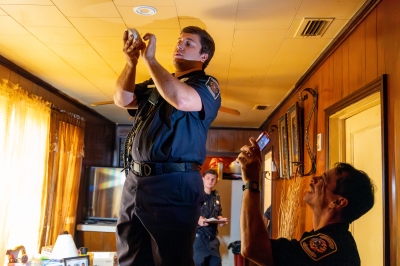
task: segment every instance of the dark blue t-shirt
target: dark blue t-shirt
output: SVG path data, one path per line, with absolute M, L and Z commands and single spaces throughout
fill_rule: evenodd
M 271 239 L 271 244 L 274 262 L 275 265 L 291 265 L 308 266 L 312 265 L 335 266 L 339 265 L 350 266 L 360 266 L 360 259 L 354 239 L 348 229 L 350 224 L 338 223 L 334 223 L 326 226 L 318 230 L 304 233 L 300 240 L 290 240 L 283 238 L 275 239 Z
M 205 74 L 204 71 L 194 71 L 178 78 L 179 80 L 194 88 L 198 93 L 201 99 L 203 107 L 202 111 L 187 112 L 178 110 L 171 105 L 160 96 L 154 112 L 144 121 L 142 129 L 138 131 L 133 141 L 132 156 L 133 160 L 137 161 L 146 162 L 150 161 L 157 162 L 193 162 L 201 165 L 204 161 L 206 154 L 206 139 L 209 128 L 216 117 L 221 103 L 220 91 L 218 83 L 216 79 Z M 148 100 L 154 86 L 154 82 L 151 79 L 140 84 L 136 84 L 135 92 L 138 102 L 138 109 L 134 123 L 135 124 L 140 117 L 144 117 L 150 106 Z

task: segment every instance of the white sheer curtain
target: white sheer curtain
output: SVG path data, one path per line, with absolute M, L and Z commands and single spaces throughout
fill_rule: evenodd
M 0 208 L 0 228 L 1 232 L 0 243 L 0 263 L 8 263 L 6 251 L 20 245 L 24 246 L 29 257 L 39 252 L 39 244 L 44 212 L 43 190 L 46 185 L 49 142 L 50 109 L 49 104 L 34 96 L 30 96 L 19 87 L 3 80 L 0 84 Z

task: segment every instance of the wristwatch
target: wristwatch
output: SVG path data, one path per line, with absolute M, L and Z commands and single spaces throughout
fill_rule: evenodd
M 258 192 L 258 193 L 260 192 L 259 187 L 259 183 L 255 181 L 249 181 L 251 182 L 247 182 L 244 186 L 243 184 L 243 192 L 245 189 L 249 189 L 252 192 Z

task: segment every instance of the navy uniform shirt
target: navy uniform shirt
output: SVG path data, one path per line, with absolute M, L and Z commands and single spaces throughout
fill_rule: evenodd
M 360 265 L 360 259 L 354 238 L 348 230 L 349 226 L 348 224 L 340 223 L 335 224 L 331 224 L 315 231 L 305 232 L 299 241 L 297 240 L 288 240 L 284 238 L 276 239 L 277 240 L 271 239 L 272 250 L 274 262 L 275 265 L 296 265 L 303 266 L 307 265 L 342 266 L 349 266 Z
M 206 155 L 206 150 L 205 146 L 208 129 L 216 117 L 221 103 L 220 90 L 219 85 L 216 79 L 210 76 L 206 75 L 204 71 L 194 71 L 178 78 L 180 81 L 185 83 L 195 89 L 198 93 L 202 101 L 203 109 L 200 111 L 187 112 L 178 110 L 168 103 L 160 95 L 154 113 L 144 121 L 143 128 L 139 130 L 134 139 L 131 153 L 133 160 L 137 161 L 146 162 L 150 161 L 157 162 L 192 162 L 202 165 Z M 136 84 L 135 89 L 135 95 L 138 101 L 138 110 L 136 114 L 134 124 L 140 117 L 145 115 L 150 106 L 148 102 L 149 96 L 154 88 L 150 88 L 154 83 L 151 79 L 140 84 Z
M 214 190 L 209 194 L 208 194 L 204 192 L 204 202 L 202 206 L 201 207 L 201 216 L 202 216 L 208 219 L 209 218 L 213 218 L 211 217 L 218 219 L 218 216 L 222 216 L 222 208 L 220 200 L 220 196 L 216 190 Z M 209 223 L 209 225 L 207 226 L 199 226 L 197 230 L 197 233 L 214 238 L 216 237 L 218 233 L 217 229 L 218 225 L 217 223 Z

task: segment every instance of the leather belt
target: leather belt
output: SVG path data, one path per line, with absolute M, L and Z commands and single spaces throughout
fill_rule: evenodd
M 211 240 L 215 239 L 216 237 L 209 236 L 202 234 L 196 233 L 196 237 L 199 238 L 203 238 Z
M 200 166 L 196 163 L 162 163 L 144 162 L 140 162 L 132 161 L 130 164 L 130 169 L 135 175 L 140 176 L 160 175 L 166 173 L 178 172 L 193 171 L 198 171 L 200 170 Z

